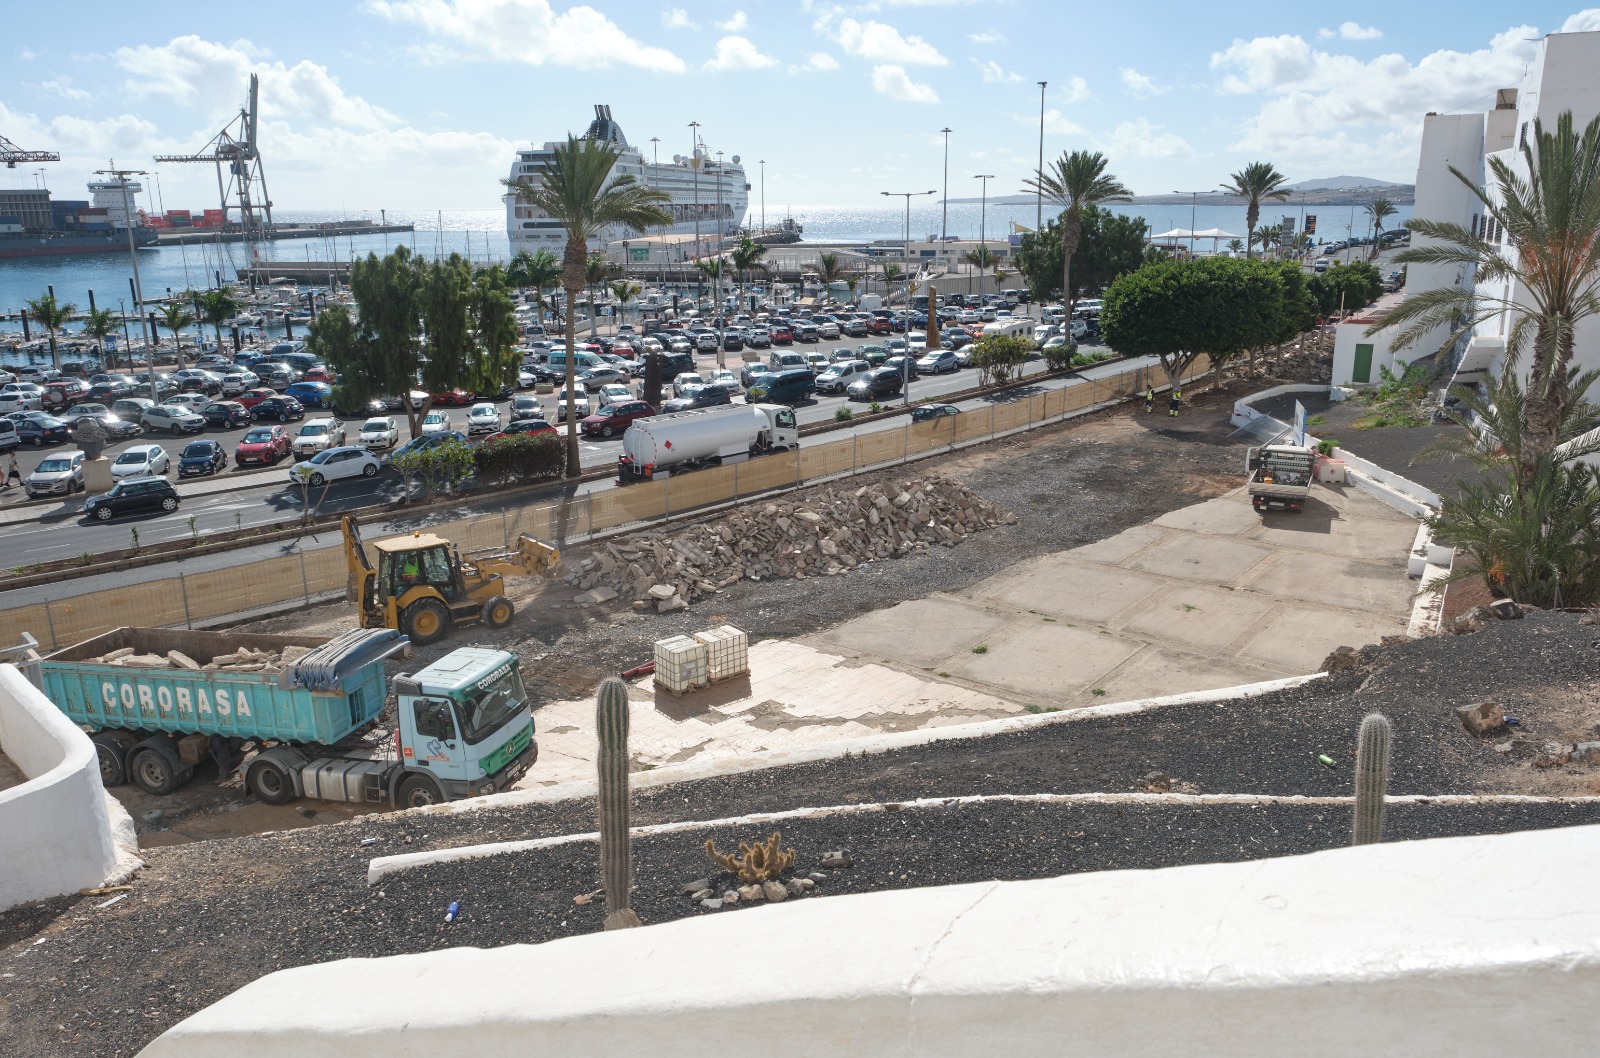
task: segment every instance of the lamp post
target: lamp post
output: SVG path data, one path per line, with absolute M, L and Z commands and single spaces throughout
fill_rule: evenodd
M 906 332 L 909 336 L 910 326 L 909 316 L 912 309 L 911 299 L 909 237 L 910 231 L 909 218 L 910 202 L 913 197 L 930 196 L 937 192 L 933 190 L 922 192 L 880 192 L 885 197 L 905 197 L 905 250 L 906 266 L 903 277 L 905 288 L 906 310 Z M 908 340 L 906 350 L 902 357 L 902 390 L 905 405 L 909 405 L 909 394 L 910 352 Z M 931 302 L 928 310 L 934 310 Z
M 764 172 L 765 161 L 760 159 L 760 203 L 761 229 L 764 234 L 766 227 L 765 218 L 765 195 Z
M 116 169 L 113 160 L 111 169 L 96 171 L 96 175 L 108 176 L 120 186 L 124 207 L 124 224 L 127 232 L 136 307 L 141 319 L 141 330 L 147 353 L 147 373 L 152 401 L 158 404 L 160 399 L 157 390 L 154 357 L 154 349 L 145 315 L 139 269 L 132 225 L 132 212 L 129 197 L 129 177 L 146 175 L 145 171 Z
M 383 228 L 385 253 L 386 258 L 389 253 L 389 247 L 387 226 L 386 219 L 386 209 L 380 209 L 380 226 Z
M 944 136 L 943 190 L 942 203 L 941 243 L 947 242 L 948 234 L 947 222 L 948 218 L 948 156 L 950 128 L 946 127 L 941 130 Z M 941 250 L 945 249 L 941 245 Z
M 690 161 L 693 179 L 693 210 L 695 221 L 695 244 L 694 255 L 697 260 L 701 253 L 700 238 L 700 217 L 698 196 L 699 144 L 698 130 L 700 123 L 693 121 L 688 124 L 692 131 L 692 147 Z M 697 279 L 697 288 L 701 293 L 696 297 L 703 296 L 703 281 Z
M 1195 257 L 1195 238 L 1197 207 L 1197 198 L 1199 194 L 1204 193 L 1209 195 L 1221 193 L 1214 191 L 1192 191 L 1188 192 L 1180 191 L 1171 192 L 1178 195 L 1187 194 L 1191 196 L 1190 259 Z
M 1041 89 L 1040 120 L 1040 127 L 1038 151 L 1038 168 L 1036 172 L 1036 177 L 1041 180 L 1043 176 L 1043 151 L 1045 112 L 1045 90 L 1047 86 L 1047 81 L 1041 81 L 1037 83 Z M 1042 232 L 1042 187 L 1036 187 L 1036 232 Z
M 978 294 L 981 298 L 983 292 L 983 261 L 987 260 L 986 231 L 986 200 L 987 180 L 994 178 L 994 174 L 976 174 L 974 178 L 982 180 L 982 193 L 980 217 L 979 286 Z

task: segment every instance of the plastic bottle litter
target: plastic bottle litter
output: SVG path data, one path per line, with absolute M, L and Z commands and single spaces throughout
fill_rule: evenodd
M 376 838 L 369 837 L 361 840 L 359 844 L 363 847 L 369 847 L 375 845 L 376 841 Z
M 1515 716 L 1506 716 L 1504 719 L 1504 723 L 1509 726 L 1520 726 L 1520 718 Z
M 1334 759 L 1325 754 L 1319 754 L 1318 757 L 1319 762 L 1326 766 L 1332 767 L 1336 763 Z
M 449 906 L 444 920 L 446 924 L 453 923 L 459 916 L 461 905 L 459 901 L 454 901 Z

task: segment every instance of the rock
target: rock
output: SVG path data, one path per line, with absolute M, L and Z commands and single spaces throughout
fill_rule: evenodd
M 1494 617 L 1501 620 L 1514 620 L 1523 618 L 1523 609 L 1512 599 L 1497 599 L 1490 603 L 1488 608 Z
M 761 884 L 762 891 L 768 901 L 776 903 L 786 900 L 789 894 L 788 889 L 782 884 L 775 881 L 769 880 Z
M 595 605 L 609 602 L 617 598 L 618 592 L 610 587 L 598 586 L 585 593 L 575 597 L 573 601 L 581 605 Z
M 113 663 L 122 658 L 130 656 L 135 652 L 133 647 L 123 647 L 112 651 L 105 655 L 100 659 L 100 663 L 107 664 Z
M 1494 749 L 1497 753 L 1506 754 L 1513 752 L 1515 745 L 1514 741 L 1505 741 L 1494 745 Z
M 687 608 L 689 604 L 684 599 L 681 595 L 675 594 L 668 599 L 657 601 L 657 611 L 663 613 L 670 612 Z
M 821 871 L 812 871 L 807 876 L 808 880 L 815 882 L 819 882 L 824 881 L 828 877 L 826 873 Z
M 160 808 L 153 808 L 142 813 L 140 819 L 142 826 L 146 829 L 157 829 L 164 823 L 166 812 Z
M 791 879 L 786 883 L 786 887 L 790 895 L 795 896 L 800 896 L 805 894 L 805 889 L 802 884 L 806 880 L 802 879 Z
M 792 884 L 796 885 L 800 888 L 801 892 L 809 892 L 815 888 L 815 882 L 808 877 L 795 879 Z
M 1580 625 L 1587 625 L 1589 626 L 1600 625 L 1600 609 L 1596 609 L 1588 612 L 1581 617 L 1579 621 Z
M 1454 634 L 1471 634 L 1481 631 L 1493 617 L 1492 612 L 1486 606 L 1475 606 L 1465 612 L 1451 622 L 1450 631 Z
M 1535 768 L 1546 768 L 1555 767 L 1568 763 L 1572 758 L 1574 746 L 1568 744 L 1549 742 L 1542 746 L 1532 763 Z
M 649 589 L 648 594 L 654 599 L 660 601 L 666 601 L 672 599 L 676 593 L 675 587 L 670 584 L 654 584 Z
M 1589 764 L 1600 764 L 1600 741 L 1586 741 L 1577 743 L 1572 749 L 1572 760 Z
M 754 902 L 765 898 L 765 894 L 763 888 L 759 885 L 753 884 L 738 887 L 737 892 L 741 899 L 750 902 Z
M 680 892 L 686 895 L 691 895 L 710 888 L 712 884 L 710 878 L 702 878 L 684 884 L 680 888 Z
M 1170 792 L 1172 784 L 1170 778 L 1160 771 L 1152 771 L 1145 774 L 1142 780 L 1145 792 L 1154 793 L 1165 793 Z
M 1468 732 L 1479 737 L 1500 731 L 1505 725 L 1505 716 L 1502 706 L 1496 702 L 1490 701 L 1457 707 L 1455 711 Z
M 824 868 L 835 869 L 853 866 L 853 860 L 845 851 L 831 851 L 824 854 L 820 861 L 820 866 Z
M 722 900 L 725 905 L 733 905 L 738 903 L 740 899 L 739 893 L 734 890 L 727 890 L 722 895 Z
M 691 894 L 691 899 L 697 901 L 708 899 L 716 896 L 716 892 L 708 886 L 699 890 Z
M 724 901 L 720 898 L 710 898 L 699 901 L 701 906 L 710 910 L 718 910 L 722 908 Z

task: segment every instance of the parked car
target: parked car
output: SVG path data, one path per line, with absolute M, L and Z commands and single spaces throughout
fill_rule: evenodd
M 899 356 L 891 356 L 885 361 L 883 366 L 894 370 L 896 374 L 901 375 L 908 380 L 914 380 L 920 377 L 917 362 L 914 358 Z
M 272 420 L 282 423 L 304 419 L 304 408 L 297 400 L 286 395 L 270 397 L 256 404 L 250 409 L 253 420 L 258 422 Z
M 709 384 L 721 386 L 729 391 L 730 395 L 737 395 L 743 392 L 743 386 L 739 378 L 733 371 L 725 369 L 719 369 L 712 372 Z
M 792 345 L 795 337 L 792 327 L 787 324 L 775 324 L 770 329 L 771 345 L 775 346 L 786 345 Z
M 178 476 L 181 478 L 193 476 L 211 476 L 226 468 L 228 457 L 222 444 L 214 440 L 196 440 L 188 443 L 180 453 L 178 464 Z
M 800 368 L 775 372 L 764 376 L 748 389 L 748 398 L 751 402 L 794 403 L 810 398 L 815 389 L 815 377 L 808 368 Z
M 359 442 L 371 450 L 384 450 L 394 447 L 398 442 L 399 433 L 397 420 L 392 417 L 373 417 L 364 422 L 358 434 Z
M 209 396 L 199 393 L 184 393 L 169 397 L 160 402 L 162 406 L 181 407 L 198 414 L 213 401 Z
M 179 508 L 180 499 L 175 487 L 164 478 L 148 477 L 128 479 L 117 482 L 110 491 L 90 499 L 81 507 L 84 514 L 97 520 L 106 521 L 117 515 L 155 511 L 173 512 Z
M 633 395 L 628 386 L 620 383 L 605 385 L 594 395 L 599 405 L 615 404 L 633 399 Z
M 157 444 L 132 445 L 120 453 L 112 463 L 111 472 L 113 479 L 120 480 L 124 478 L 165 475 L 170 468 L 170 458 L 164 448 Z
M 12 382 L 0 386 L 0 411 L 25 410 L 43 410 L 42 386 L 31 382 Z
M 346 430 L 342 422 L 331 418 L 320 418 L 306 421 L 300 428 L 291 442 L 291 452 L 297 460 L 308 458 L 324 450 L 344 445 L 346 440 Z
M 833 364 L 816 377 L 816 391 L 826 393 L 844 392 L 849 385 L 873 370 L 870 364 L 864 360 L 851 360 Z
M 664 403 L 661 410 L 664 414 L 722 405 L 731 404 L 731 395 L 726 388 L 712 383 L 707 383 L 697 386 L 691 386 L 683 396 L 676 397 Z
M 182 406 L 170 405 L 153 405 L 143 409 L 140 421 L 142 427 L 152 432 L 165 431 L 173 434 L 196 433 L 203 431 L 206 427 L 206 420 L 200 415 Z
M 284 396 L 295 400 L 305 407 L 324 408 L 332 406 L 333 387 L 325 382 L 296 381 L 284 390 Z
M 750 329 L 747 333 L 745 343 L 752 349 L 770 349 L 773 343 L 772 334 L 767 328 L 758 326 Z
M 740 352 L 744 351 L 745 343 L 742 334 L 736 331 L 730 330 L 724 332 L 722 346 L 723 352 Z
M 960 409 L 953 404 L 924 404 L 913 407 L 911 418 L 913 423 L 931 421 L 960 414 Z
M 42 404 L 45 409 L 61 411 L 80 401 L 87 399 L 89 388 L 83 381 L 75 378 L 65 378 L 45 383 L 41 396 Z
M 71 427 L 67 422 L 41 411 L 12 412 L 6 416 L 14 423 L 20 443 L 27 443 L 37 447 L 69 440 L 71 435 Z
M 704 385 L 706 381 L 702 376 L 697 373 L 690 372 L 681 374 L 675 377 L 670 386 L 673 397 L 685 396 L 690 388 Z
M 250 429 L 235 448 L 235 464 L 242 466 L 248 464 L 275 464 L 290 454 L 290 438 L 286 429 L 282 425 L 272 426 L 261 426 Z
M 423 419 L 421 425 L 421 435 L 426 436 L 445 433 L 453 431 L 453 425 L 449 413 L 439 410 L 430 410 Z
M 465 444 L 469 442 L 466 435 L 456 431 L 448 431 L 440 433 L 415 437 L 393 451 L 389 457 L 391 462 L 407 454 L 417 451 L 426 451 L 454 442 Z
M 740 379 L 744 387 L 748 390 L 761 378 L 772 373 L 773 369 L 767 364 L 763 362 L 752 362 L 744 366 L 740 373 Z
M 483 442 L 485 444 L 504 438 L 522 434 L 555 433 L 557 428 L 542 418 L 529 418 L 515 420 L 508 424 L 503 431 L 491 435 L 485 438 Z
M 226 371 L 222 376 L 221 381 L 220 395 L 227 397 L 235 396 L 258 386 L 260 379 L 254 373 L 244 369 Z
M 268 361 L 255 363 L 250 370 L 255 374 L 265 386 L 277 390 L 285 389 L 296 381 L 293 371 L 287 365 L 275 362 Z
M 596 412 L 582 419 L 579 424 L 581 431 L 587 435 L 609 438 L 623 432 L 636 420 L 656 415 L 656 410 L 645 401 L 630 401 L 603 407 Z
M 174 373 L 171 378 L 180 392 L 191 392 L 206 395 L 220 395 L 222 389 L 221 376 L 199 368 L 185 368 Z
M 474 403 L 477 399 L 476 394 L 458 388 L 432 395 L 433 405 L 438 406 L 465 407 Z
M 922 373 L 938 374 L 958 371 L 961 366 L 953 351 L 946 349 L 929 350 L 916 363 L 917 372 Z
M 864 401 L 875 401 L 898 395 L 901 391 L 904 383 L 900 373 L 891 366 L 874 370 L 851 384 L 846 391 L 847 398 L 851 400 Z
M 277 396 L 277 392 L 269 387 L 256 387 L 247 390 L 237 395 L 236 402 L 249 411 L 253 411 L 254 407 L 263 401 Z
M 250 412 L 241 404 L 235 401 L 217 401 L 209 404 L 199 412 L 208 425 L 219 426 L 228 429 L 246 425 L 250 422 Z
M 380 460 L 364 447 L 356 446 L 333 447 L 319 452 L 306 461 L 290 468 L 289 474 L 290 482 L 297 485 L 303 482 L 318 488 L 329 481 L 358 477 L 374 477 L 381 468 Z
M 84 489 L 83 468 L 85 453 L 78 451 L 50 455 L 42 460 L 23 482 L 25 493 L 29 498 L 34 499 L 55 495 L 66 495 Z
M 574 412 L 580 420 L 591 413 L 590 398 L 580 385 L 572 392 Z M 565 422 L 567 418 L 568 393 L 564 389 L 555 393 L 555 404 L 558 422 Z
M 500 428 L 502 423 L 499 411 L 493 403 L 481 402 L 472 406 L 467 415 L 467 432 L 469 437 L 481 433 L 485 434 L 497 432 Z

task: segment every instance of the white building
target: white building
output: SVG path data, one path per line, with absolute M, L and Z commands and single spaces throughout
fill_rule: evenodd
M 1551 34 L 1538 43 L 1535 57 L 1519 84 L 1499 90 L 1493 110 L 1462 114 L 1428 114 L 1425 118 L 1416 182 L 1415 217 L 1432 221 L 1454 222 L 1504 245 L 1505 235 L 1485 214 L 1482 202 L 1450 171 L 1453 166 L 1495 200 L 1498 193 L 1489 169 L 1491 159 L 1503 160 L 1520 178 L 1528 179 L 1528 167 L 1521 148 L 1532 139 L 1536 119 L 1550 132 L 1563 112 L 1570 112 L 1579 131 L 1600 112 L 1600 32 Z M 1448 342 L 1450 332 L 1442 326 L 1403 351 L 1390 349 L 1391 333 L 1363 334 L 1368 323 L 1341 328 L 1332 377 L 1338 385 L 1377 383 L 1379 367 L 1432 355 Z M 1443 363 L 1454 364 L 1454 382 L 1468 386 L 1500 371 L 1505 363 L 1507 334 L 1515 322 L 1504 312 L 1478 325 L 1444 356 Z M 1442 287 L 1475 282 L 1470 267 L 1412 264 L 1407 269 L 1406 296 Z M 1573 373 L 1600 366 L 1600 320 L 1591 319 L 1578 328 Z M 1497 280 L 1490 296 L 1507 296 L 1505 283 Z M 1432 241 L 1414 233 L 1411 245 L 1417 249 Z M 1526 379 L 1528 356 L 1523 356 L 1517 366 Z M 1526 300 L 1519 290 L 1509 292 L 1514 301 Z

